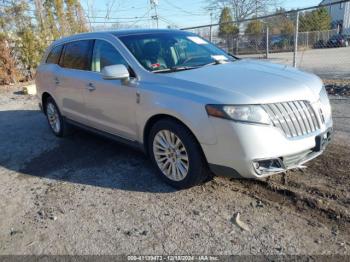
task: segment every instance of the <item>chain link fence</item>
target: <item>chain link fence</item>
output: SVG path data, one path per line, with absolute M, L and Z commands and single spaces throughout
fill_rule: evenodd
M 182 29 L 196 33 L 212 42 L 226 51 L 242 58 L 257 59 L 264 59 L 272 62 L 296 67 L 317 74 L 325 79 L 350 79 L 350 1 L 333 1 L 334 3 L 304 9 L 285 12 L 279 12 L 273 15 L 250 19 L 224 24 L 215 24 Z

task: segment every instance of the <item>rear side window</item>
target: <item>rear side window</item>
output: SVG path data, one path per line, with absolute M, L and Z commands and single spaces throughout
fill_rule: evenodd
M 105 41 L 101 40 L 96 40 L 95 43 L 92 62 L 92 71 L 99 72 L 106 66 L 121 64 L 126 65 L 124 66 L 129 67 L 127 63 L 117 50 L 109 43 Z
M 46 61 L 47 64 L 58 64 L 60 56 L 61 56 L 61 54 L 63 46 L 61 45 L 54 47 L 49 54 Z
M 65 47 L 63 57 L 60 62 L 60 64 L 62 67 L 81 70 L 91 70 L 90 66 L 92 50 L 93 42 L 92 40 L 82 40 L 80 41 L 76 41 L 69 43 L 65 44 Z

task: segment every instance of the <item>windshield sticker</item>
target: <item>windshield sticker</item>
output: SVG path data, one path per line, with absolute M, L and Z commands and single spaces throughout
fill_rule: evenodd
M 224 61 L 222 60 L 226 61 L 229 59 L 223 55 L 212 55 L 211 57 L 216 61 Z
M 186 38 L 188 38 L 188 39 L 196 43 L 197 44 L 204 45 L 202 44 L 207 44 L 209 43 L 199 37 L 194 36 L 190 36 Z

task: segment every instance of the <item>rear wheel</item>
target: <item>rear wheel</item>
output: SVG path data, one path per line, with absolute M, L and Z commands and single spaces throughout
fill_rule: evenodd
M 69 126 L 68 125 L 64 120 L 59 110 L 57 105 L 54 100 L 50 97 L 48 97 L 45 103 L 45 110 L 47 119 L 51 130 L 56 136 L 61 137 L 62 137 L 68 134 L 69 130 Z
M 188 188 L 203 183 L 208 177 L 209 173 L 206 162 L 198 142 L 188 128 L 171 119 L 165 119 L 157 122 L 151 129 L 148 144 L 149 154 L 153 162 L 156 167 L 161 178 L 171 185 L 177 188 Z

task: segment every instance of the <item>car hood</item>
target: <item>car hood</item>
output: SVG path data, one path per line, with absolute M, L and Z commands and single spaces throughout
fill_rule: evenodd
M 306 100 L 313 102 L 319 100 L 319 93 L 323 84 L 319 77 L 315 75 L 303 72 L 291 67 L 253 60 L 239 60 L 237 61 L 224 64 L 206 66 L 201 68 L 190 70 L 171 73 L 164 75 L 168 82 L 175 84 L 175 86 L 181 87 L 188 92 L 196 93 L 211 99 L 214 102 L 232 104 L 255 104 L 270 103 L 299 100 Z

